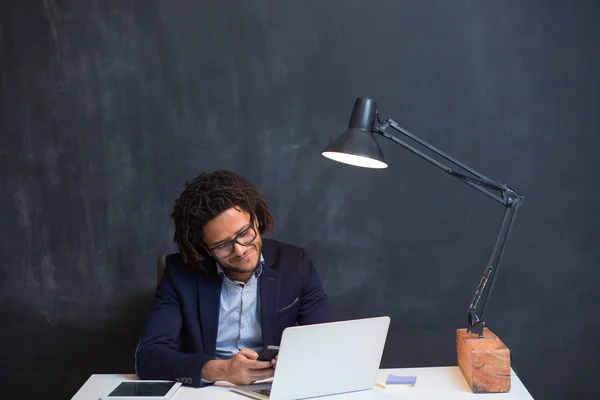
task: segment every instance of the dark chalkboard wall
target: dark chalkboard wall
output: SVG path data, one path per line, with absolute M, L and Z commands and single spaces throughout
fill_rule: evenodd
M 175 249 L 168 214 L 185 181 L 202 171 L 226 168 L 242 174 L 258 185 L 270 202 L 277 221 L 275 237 L 309 249 L 340 319 L 389 314 L 393 320 L 381 367 L 455 365 L 454 329 L 466 326 L 466 311 L 499 227 L 503 207 L 389 142 L 380 142 L 391 167 L 380 172 L 334 164 L 319 153 L 346 125 L 355 97 L 369 95 L 377 99 L 382 114 L 492 178 L 509 184 L 526 195 L 485 319 L 511 349 L 518 374 L 535 398 L 586 398 L 595 391 L 600 340 L 598 273 L 600 211 L 599 164 L 600 96 L 600 6 L 594 1 L 324 1 L 116 1 L 0 0 L 0 380 L 14 388 L 24 384 L 20 398 L 70 398 L 92 373 L 132 373 L 134 348 L 156 283 L 156 255 Z

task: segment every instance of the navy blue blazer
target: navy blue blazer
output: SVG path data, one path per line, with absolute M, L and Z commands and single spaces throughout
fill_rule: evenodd
M 136 373 L 140 379 L 176 380 L 195 387 L 205 386 L 201 381 L 201 371 L 206 362 L 215 358 L 220 301 L 221 279 L 217 274 L 215 260 L 207 260 L 208 274 L 184 264 L 179 253 L 167 256 L 164 274 L 156 290 L 154 304 L 150 312 L 135 354 Z M 331 322 L 334 318 L 320 279 L 305 250 L 291 245 L 264 238 L 262 252 L 265 262 L 259 282 L 259 288 L 263 345 L 279 345 L 284 329 L 290 326 Z

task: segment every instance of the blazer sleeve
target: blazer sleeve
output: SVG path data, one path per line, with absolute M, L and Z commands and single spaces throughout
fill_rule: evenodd
M 322 283 L 314 266 L 305 249 L 302 254 L 301 274 L 302 272 L 302 293 L 300 299 L 300 303 L 297 321 L 299 325 L 313 324 L 331 322 L 335 320 L 333 313 L 330 307 L 328 296 L 325 294 Z
M 150 312 L 135 353 L 135 361 L 136 373 L 140 379 L 151 380 L 175 380 L 194 387 L 206 386 L 207 382 L 202 380 L 201 373 L 203 366 L 213 358 L 202 354 L 183 353 L 178 351 L 178 342 L 182 324 L 182 316 L 180 298 L 177 288 L 177 280 L 173 270 L 167 266 L 162 280 L 156 290 L 153 307 Z

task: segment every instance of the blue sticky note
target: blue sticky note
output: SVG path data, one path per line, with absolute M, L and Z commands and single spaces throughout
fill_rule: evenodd
M 389 373 L 386 382 L 386 384 L 390 384 L 409 385 L 414 385 L 416 381 L 416 376 L 401 376 L 390 374 Z

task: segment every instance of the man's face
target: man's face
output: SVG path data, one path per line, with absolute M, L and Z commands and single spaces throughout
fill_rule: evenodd
M 252 240 L 253 234 L 252 230 L 247 228 L 252 228 L 250 215 L 246 212 L 239 208 L 233 207 L 216 216 L 203 227 L 203 240 L 206 247 L 216 253 L 221 252 L 228 253 L 227 248 L 231 249 L 231 243 L 224 243 L 237 237 L 239 243 L 233 242 L 233 252 L 229 255 L 223 258 L 216 258 L 228 275 L 234 274 L 243 279 L 245 274 L 248 278 L 258 265 L 262 248 L 262 239 L 258 231 L 258 227 L 254 224 L 254 230 L 256 237 Z M 240 244 L 250 242 L 245 246 Z

